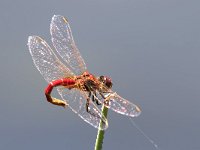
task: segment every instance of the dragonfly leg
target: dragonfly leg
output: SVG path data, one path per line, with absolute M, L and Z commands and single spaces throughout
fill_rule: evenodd
M 97 102 L 98 101 L 92 93 L 90 90 L 86 103 L 86 111 L 92 115 L 94 115 L 89 109 L 89 104 L 91 99 L 90 98 L 92 95 L 92 100 L 93 102 Z M 98 102 L 98 104 L 99 104 L 99 103 Z M 100 105 L 101 105 L 101 104 L 100 103 Z
M 101 104 L 98 99 L 95 91 L 93 97 L 93 98 L 97 105 L 101 105 Z
M 105 97 L 100 91 L 99 93 L 104 100 L 105 98 Z
M 90 98 L 87 98 L 86 105 L 86 110 L 89 114 L 89 104 Z
M 108 102 L 112 101 L 110 99 L 110 97 L 114 95 L 116 93 L 106 92 L 110 94 L 109 95 L 105 97 L 103 94 L 103 93 L 100 92 L 99 94 L 101 95 L 104 100 L 104 105 L 109 106 L 111 104 Z
M 95 102 L 95 97 L 96 96 L 92 95 L 92 101 Z
M 96 93 L 97 92 L 90 92 L 92 93 L 92 100 L 94 103 L 95 101 L 97 105 L 101 105 L 101 104 L 98 99 Z M 90 98 L 91 96 L 91 95 L 89 96 Z
M 107 100 L 105 96 L 100 92 L 101 93 L 99 93 L 104 100 L 104 102 L 103 100 L 104 105 L 109 106 L 109 100 Z
M 89 104 L 91 95 L 91 91 L 89 91 L 88 97 L 86 103 L 86 110 L 89 114 Z
M 101 119 L 103 119 L 101 117 L 92 111 L 90 111 L 89 106 L 90 98 L 88 96 L 86 103 L 86 111 L 90 114 Z
M 99 101 L 97 97 L 96 98 L 96 93 L 95 88 L 96 90 L 95 83 L 91 80 L 87 80 L 85 84 L 86 88 L 89 92 L 89 97 L 88 95 L 89 99 L 91 97 L 93 102 L 96 102 L 97 105 L 101 105 L 101 103 L 99 103 Z M 92 93 L 92 98 L 91 96 Z

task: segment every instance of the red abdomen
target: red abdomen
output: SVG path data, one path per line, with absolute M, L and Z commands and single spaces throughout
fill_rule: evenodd
M 74 87 L 72 86 L 75 85 L 75 80 L 68 78 L 63 78 L 61 79 L 55 80 L 49 83 L 46 89 L 45 90 L 45 94 L 50 94 L 53 88 L 53 87 L 60 86 L 65 86 L 67 89 L 69 87 L 70 88 Z
M 68 78 L 61 78 L 63 79 L 59 79 L 51 82 L 49 83 L 53 85 L 51 86 L 55 86 L 53 87 L 58 86 L 71 86 L 75 84 L 75 80 Z

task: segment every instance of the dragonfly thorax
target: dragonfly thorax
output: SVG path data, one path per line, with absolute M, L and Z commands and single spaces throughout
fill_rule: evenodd
M 95 91 L 98 87 L 96 83 L 92 80 L 91 79 L 87 79 L 84 84 L 86 91 Z

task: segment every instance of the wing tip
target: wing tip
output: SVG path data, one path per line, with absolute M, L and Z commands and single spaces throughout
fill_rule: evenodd
M 27 45 L 29 49 L 30 54 L 32 55 L 33 51 L 33 45 L 37 43 L 42 41 L 42 38 L 38 36 L 34 35 L 30 36 L 28 36 L 28 41 Z
M 35 40 L 39 40 L 39 41 L 43 39 L 39 36 L 33 35 L 32 36 L 28 36 L 28 43 Z
M 61 19 L 65 22 L 68 23 L 68 22 L 67 18 L 61 15 L 53 15 L 51 22 L 55 21 L 57 19 Z
M 28 46 L 29 44 L 32 40 L 34 37 L 35 36 L 28 36 Z
M 30 47 L 32 42 L 33 36 L 28 36 L 28 41 L 27 45 L 29 48 L 30 51 Z
M 64 16 L 58 15 L 53 15 L 52 20 L 53 21 L 58 18 L 62 17 Z
M 32 35 L 33 36 L 28 36 L 28 41 L 27 45 L 29 46 L 34 40 L 37 40 L 42 39 L 38 36 Z
M 141 110 L 138 106 L 134 106 L 136 107 L 135 110 L 132 115 L 129 116 L 133 117 L 138 117 L 140 115 L 142 111 Z
M 29 49 L 30 54 L 32 55 L 32 53 L 31 46 L 33 42 L 34 36 L 28 36 L 28 41 L 27 45 Z

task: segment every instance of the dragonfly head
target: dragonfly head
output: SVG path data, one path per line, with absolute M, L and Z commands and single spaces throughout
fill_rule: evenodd
M 102 85 L 105 85 L 108 89 L 112 88 L 112 84 L 113 86 L 112 82 L 111 78 L 110 78 L 106 76 L 100 76 L 99 79 L 100 82 L 104 84 Z

